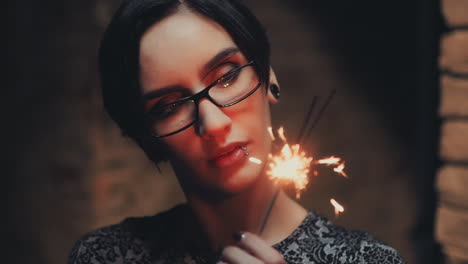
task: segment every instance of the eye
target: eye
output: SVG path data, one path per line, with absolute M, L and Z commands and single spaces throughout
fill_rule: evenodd
M 170 109 L 176 106 L 176 101 L 181 99 L 184 97 L 183 93 L 179 92 L 175 92 L 159 97 L 154 100 L 149 102 L 147 108 L 149 109 L 148 114 L 153 115 L 151 116 L 156 116 L 164 112 L 171 111 Z
M 225 76 L 221 78 L 217 81 L 217 86 L 222 88 L 226 88 L 232 85 L 237 79 L 239 75 L 240 70 L 235 70 L 237 71 L 232 72 Z
M 237 63 L 229 62 L 220 65 L 209 74 L 205 79 L 206 85 L 212 84 L 212 83 L 216 82 L 215 85 L 217 85 L 217 87 L 220 83 L 222 88 L 223 83 L 229 82 L 231 76 L 225 76 L 226 74 L 235 69 L 239 66 Z
M 158 118 L 164 118 L 168 117 L 176 112 L 177 112 L 178 106 L 178 104 L 176 103 L 172 103 L 174 104 L 167 105 L 161 109 L 160 113 L 158 114 Z
M 183 103 L 181 102 L 177 102 L 169 104 L 163 106 L 154 108 L 154 109 L 151 113 L 151 115 L 154 120 L 158 120 L 160 121 L 176 116 L 182 107 Z

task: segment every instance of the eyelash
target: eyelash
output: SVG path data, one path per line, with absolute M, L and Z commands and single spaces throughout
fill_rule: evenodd
M 206 84 L 208 85 L 219 79 L 229 72 L 236 68 L 240 66 L 240 64 L 232 61 L 228 61 L 218 65 L 218 66 L 208 73 L 207 75 L 208 77 L 211 73 L 215 73 L 215 76 L 214 78 L 209 79 L 208 83 Z M 216 74 L 217 72 L 215 71 L 219 71 L 225 66 L 230 66 L 231 68 L 225 72 L 219 75 Z
M 173 99 L 174 95 L 168 95 L 160 98 L 149 107 L 149 109 L 148 113 L 153 113 L 159 111 L 162 106 L 170 104 L 170 103 L 179 100 L 177 99 L 173 100 L 169 99 L 172 97 Z M 183 97 L 179 96 L 179 99 Z

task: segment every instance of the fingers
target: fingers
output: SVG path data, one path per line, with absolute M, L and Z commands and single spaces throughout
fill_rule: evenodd
M 239 233 L 234 236 L 234 237 L 237 242 L 237 246 L 232 246 L 226 247 L 223 251 L 220 259 L 228 263 L 250 263 L 254 264 L 258 263 L 279 264 L 286 264 L 285 260 L 281 254 L 262 239 L 255 235 L 247 232 Z
M 248 232 L 243 232 L 242 235 L 237 235 L 238 241 L 239 246 L 252 254 L 258 258 L 264 261 L 264 263 L 275 264 L 281 264 L 286 263 L 282 255 L 275 249 L 268 244 L 262 239 L 256 235 Z
M 234 246 L 229 246 L 225 248 L 224 249 L 221 256 L 221 258 L 222 262 L 217 262 L 220 263 L 240 264 L 242 263 L 257 264 L 261 264 L 265 263 L 261 261 L 257 258 L 251 255 L 247 252 L 238 247 Z

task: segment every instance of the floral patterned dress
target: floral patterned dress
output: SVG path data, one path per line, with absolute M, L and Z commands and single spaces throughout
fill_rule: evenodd
M 201 251 L 189 241 L 184 241 L 184 235 L 186 231 L 183 227 L 185 206 L 181 205 L 170 210 L 151 217 L 135 218 L 129 218 L 118 224 L 102 228 L 88 234 L 78 241 L 70 253 L 69 264 L 134 264 L 179 264 L 194 264 L 215 263 L 217 257 Z M 296 230 L 284 240 L 272 246 L 282 253 L 287 263 L 302 264 L 323 264 L 327 263 L 340 264 L 350 263 L 363 264 L 367 263 L 390 264 L 405 263 L 396 250 L 364 232 L 349 230 L 335 225 L 330 221 L 314 212 L 310 212 Z

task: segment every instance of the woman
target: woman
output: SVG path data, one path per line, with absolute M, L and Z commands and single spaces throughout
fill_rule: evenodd
M 250 155 L 266 162 L 271 149 L 271 141 L 267 129 L 270 125 L 269 103 L 277 103 L 280 94 L 276 77 L 270 66 L 268 41 L 265 33 L 258 21 L 245 7 L 234 0 L 134 0 L 124 2 L 115 15 L 105 34 L 100 51 L 100 65 L 105 106 L 110 115 L 127 135 L 134 139 L 155 163 L 167 159 L 171 164 L 186 196 L 187 203 L 151 217 L 127 219 L 121 223 L 92 232 L 78 241 L 70 256 L 70 263 L 348 263 L 403 263 L 396 251 L 362 232 L 349 231 L 335 226 L 315 213 L 307 211 L 283 192 L 279 192 L 265 226 L 262 226 L 265 214 L 275 193 L 275 187 L 265 174 L 265 166 L 249 162 Z

